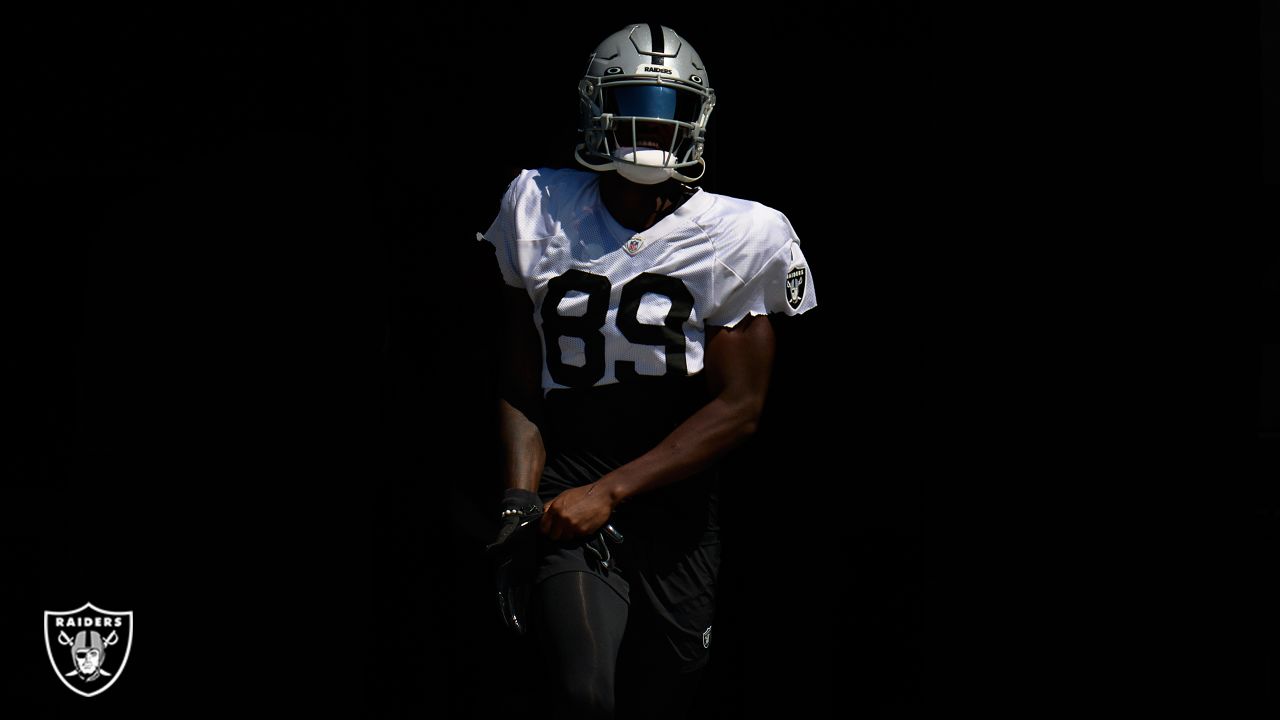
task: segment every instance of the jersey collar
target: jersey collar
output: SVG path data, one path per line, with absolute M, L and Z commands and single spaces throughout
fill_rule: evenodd
M 700 187 L 696 188 L 696 192 L 674 211 L 661 219 L 650 228 L 636 232 L 621 225 L 603 206 L 599 191 L 599 176 L 597 176 L 593 186 L 595 201 L 602 209 L 601 215 L 605 218 L 610 229 L 620 244 L 636 237 L 641 237 L 649 245 L 669 235 L 687 222 L 689 218 L 701 212 L 711 201 L 710 194 Z

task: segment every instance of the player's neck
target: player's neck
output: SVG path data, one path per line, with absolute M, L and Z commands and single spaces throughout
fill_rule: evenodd
M 600 175 L 600 195 L 605 208 L 616 221 L 625 228 L 638 232 L 646 230 L 652 227 L 683 204 L 692 194 L 676 180 L 671 180 L 655 185 L 642 185 L 630 182 L 613 171 Z

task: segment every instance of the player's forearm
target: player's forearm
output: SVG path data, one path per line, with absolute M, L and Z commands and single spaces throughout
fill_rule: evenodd
M 735 400 L 717 397 L 683 422 L 654 449 L 608 474 L 599 481 L 601 488 L 608 491 L 617 502 L 692 476 L 708 467 L 755 432 L 762 407 L 762 399 Z
M 538 426 L 522 411 L 504 399 L 499 401 L 499 421 L 500 441 L 505 454 L 503 474 L 504 478 L 504 487 L 525 489 L 536 493 L 545 461 L 545 449 Z

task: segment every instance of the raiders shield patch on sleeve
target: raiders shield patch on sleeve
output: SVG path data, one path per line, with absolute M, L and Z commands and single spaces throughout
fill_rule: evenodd
M 786 299 L 790 307 L 794 310 L 799 308 L 803 301 L 806 287 L 806 266 L 797 266 L 788 271 L 785 285 Z

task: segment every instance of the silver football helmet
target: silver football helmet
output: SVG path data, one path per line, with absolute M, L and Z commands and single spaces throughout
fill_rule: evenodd
M 716 100 L 701 59 L 692 46 L 669 27 L 650 24 L 632 24 L 609 36 L 591 54 L 586 74 L 578 84 L 583 140 L 575 149 L 575 159 L 584 166 L 597 171 L 617 170 L 624 178 L 642 184 L 656 184 L 672 178 L 685 182 L 697 181 L 706 170 L 702 155 L 706 125 Z M 697 164 L 703 167 L 694 178 L 683 171 Z

